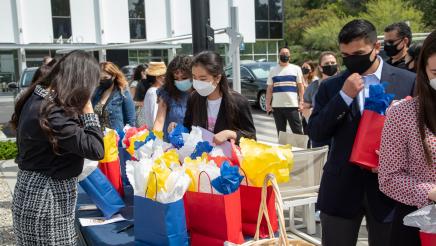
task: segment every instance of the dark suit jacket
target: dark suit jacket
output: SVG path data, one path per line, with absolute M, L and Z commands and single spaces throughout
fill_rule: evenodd
M 224 106 L 224 97 L 221 104 L 215 125 L 214 133 L 218 133 L 224 130 L 232 130 L 236 132 L 237 136 L 236 143 L 238 144 L 241 137 L 256 139 L 256 132 L 252 117 L 251 108 L 248 100 L 237 92 L 231 91 L 230 94 L 234 103 L 236 107 L 235 120 L 232 128 L 231 126 L 228 115 Z M 199 112 L 194 112 L 194 105 L 200 103 L 204 103 L 203 98 L 197 92 L 193 92 L 190 96 L 187 103 L 187 109 L 185 115 L 184 122 L 184 126 L 191 130 L 191 126 L 199 126 L 207 129 L 207 119 L 205 119 L 201 122 L 197 123 L 193 122 L 193 115 Z M 202 109 L 207 112 L 206 108 Z
M 319 90 L 315 98 L 315 106 L 308 125 L 310 139 L 317 141 L 325 141 L 332 138 L 331 152 L 325 165 L 318 197 L 318 204 L 321 211 L 329 215 L 350 218 L 356 217 L 361 210 L 365 192 L 372 214 L 378 221 L 385 222 L 391 221 L 394 202 L 378 190 L 378 175 L 350 163 L 349 160 L 361 115 L 357 99 L 348 107 L 339 93 L 350 73 L 346 71 L 338 75 L 330 78 L 321 83 Z M 389 82 L 386 91 L 395 95 L 396 100 L 412 95 L 414 88 L 415 75 L 407 70 L 396 68 L 384 62 L 382 70 L 381 82 Z

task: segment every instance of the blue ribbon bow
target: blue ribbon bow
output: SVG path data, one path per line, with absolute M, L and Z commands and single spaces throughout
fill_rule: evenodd
M 196 146 L 194 151 L 193 152 L 190 156 L 193 160 L 197 158 L 197 157 L 201 157 L 203 153 L 209 153 L 212 151 L 213 147 L 214 146 L 211 146 L 209 142 L 205 141 L 201 141 L 203 142 L 198 142 Z
M 178 149 L 179 149 L 184 146 L 184 142 L 183 138 L 182 133 L 189 133 L 188 129 L 181 124 L 177 124 L 177 126 L 169 133 L 168 137 L 169 141 L 172 145 Z
M 364 109 L 367 110 L 373 111 L 379 114 L 384 115 L 385 115 L 386 110 L 390 105 L 392 101 L 394 98 L 394 94 L 388 94 L 384 91 L 388 83 L 386 82 L 382 82 L 384 83 L 369 86 L 369 97 L 365 99 L 365 102 Z
M 219 192 L 223 194 L 230 194 L 234 192 L 239 188 L 240 184 L 244 177 L 240 175 L 238 166 L 231 166 L 228 161 L 225 161 L 222 165 L 220 169 L 220 173 L 221 175 L 214 179 L 211 183 L 214 188 Z

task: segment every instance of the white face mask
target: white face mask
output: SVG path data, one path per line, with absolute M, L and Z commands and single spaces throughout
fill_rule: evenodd
M 436 78 L 434 78 L 429 81 L 431 87 L 435 90 L 436 90 Z
M 197 80 L 193 80 L 193 86 L 196 91 L 202 96 L 204 97 L 208 96 L 215 90 L 216 86 L 212 82 Z

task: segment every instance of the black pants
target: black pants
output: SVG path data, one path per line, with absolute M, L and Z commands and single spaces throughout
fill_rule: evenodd
M 366 217 L 366 227 L 368 231 L 368 241 L 370 246 L 388 246 L 390 241 L 391 229 L 392 223 L 383 223 L 376 220 L 370 211 L 366 197 L 363 200 L 361 212 L 359 215 L 351 219 L 328 215 L 321 211 L 322 241 L 322 246 L 351 246 L 356 245 L 361 224 L 363 217 Z
M 392 226 L 391 240 L 390 245 L 393 246 L 421 246 L 419 235 L 419 228 L 406 226 L 403 223 L 403 218 L 410 213 L 414 212 L 419 208 L 410 206 L 397 202 L 395 211 L 394 220 Z
M 303 134 L 302 123 L 300 117 L 300 113 L 298 112 L 298 108 L 283 108 L 279 107 L 277 108 L 273 108 L 273 114 L 277 130 L 278 135 L 280 131 L 286 132 L 287 121 L 288 122 L 290 126 L 293 133 L 296 134 Z

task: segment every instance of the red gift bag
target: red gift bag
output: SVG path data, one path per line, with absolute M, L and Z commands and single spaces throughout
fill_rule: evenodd
M 123 186 L 122 182 L 120 168 L 120 159 L 116 159 L 118 160 L 111 162 L 99 163 L 98 167 L 99 167 L 102 172 L 107 178 L 117 191 L 123 198 L 124 194 Z
M 254 236 L 256 232 L 256 228 L 258 217 L 261 200 L 262 187 L 256 187 L 241 185 L 240 188 L 241 203 L 242 225 L 243 234 L 246 236 Z M 273 231 L 277 233 L 278 227 L 278 223 L 276 211 L 275 206 L 275 196 L 272 187 L 268 185 L 267 192 L 267 209 Z M 265 238 L 269 237 L 269 233 L 267 224 L 265 218 L 263 218 L 260 226 L 259 235 L 261 238 Z
M 384 124 L 385 120 L 385 116 L 369 110 L 364 110 L 360 121 L 358 129 L 353 146 L 350 161 L 367 169 L 375 168 L 379 166 L 379 157 L 375 151 L 380 149 L 381 137 Z
M 234 243 L 239 244 L 244 242 L 242 231 L 240 194 L 239 190 L 233 193 L 227 195 L 217 194 L 210 194 L 214 191 L 211 186 L 211 193 L 193 192 L 187 191 L 184 198 L 186 218 L 189 232 L 191 237 L 191 245 L 194 246 L 211 246 L 218 245 L 222 246 L 227 241 Z M 200 175 L 199 180 L 203 173 L 203 171 Z M 200 179 L 198 183 L 200 184 Z
M 436 234 L 423 232 L 424 231 L 420 231 L 420 235 L 421 245 L 424 246 L 435 246 L 436 244 Z

